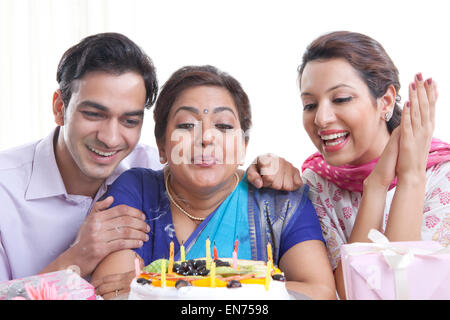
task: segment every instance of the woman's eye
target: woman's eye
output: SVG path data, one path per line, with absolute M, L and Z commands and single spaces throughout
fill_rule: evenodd
M 352 96 L 348 96 L 350 97 L 338 98 L 334 99 L 333 102 L 336 103 L 345 103 L 350 101 L 354 98 Z
M 232 125 L 226 124 L 217 124 L 215 125 L 217 129 L 222 130 L 230 130 L 234 128 Z
M 176 126 L 177 129 L 193 129 L 195 126 L 195 124 L 193 123 L 181 123 Z
M 303 110 L 306 111 L 310 110 L 316 107 L 316 104 L 307 104 L 303 106 Z

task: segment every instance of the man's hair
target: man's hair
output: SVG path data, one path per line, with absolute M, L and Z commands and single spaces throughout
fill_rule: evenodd
M 85 38 L 79 43 L 68 49 L 63 55 L 59 63 L 57 73 L 57 80 L 61 93 L 62 99 L 66 107 L 68 106 L 73 89 L 72 84 L 74 80 L 80 79 L 89 72 L 100 71 L 117 75 L 120 75 L 126 72 L 135 72 L 143 77 L 146 90 L 146 108 L 150 108 L 156 100 L 158 86 L 155 69 L 151 59 L 132 41 L 124 35 L 117 33 L 99 33 Z

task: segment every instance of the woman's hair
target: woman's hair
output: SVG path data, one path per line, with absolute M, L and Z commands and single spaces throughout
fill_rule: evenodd
M 307 48 L 302 59 L 302 63 L 298 69 L 300 81 L 304 69 L 307 63 L 311 61 L 318 60 L 324 61 L 336 58 L 343 58 L 359 73 L 362 79 L 367 85 L 372 96 L 376 99 L 384 95 L 391 84 L 396 90 L 395 104 L 392 117 L 387 123 L 387 127 L 390 134 L 400 124 L 401 116 L 401 110 L 398 104 L 400 100 L 398 93 L 400 89 L 398 70 L 380 43 L 373 39 L 365 35 L 359 33 L 344 31 L 339 31 L 326 34 L 321 36 L 312 42 Z
M 236 106 L 238 113 L 241 128 L 245 134 L 245 142 L 249 140 L 248 131 L 251 126 L 251 112 L 249 100 L 247 95 L 238 81 L 228 74 L 219 70 L 215 66 L 206 65 L 204 66 L 185 66 L 175 71 L 162 87 L 155 105 L 154 113 L 155 129 L 154 129 L 156 141 L 160 142 L 164 141 L 169 114 L 173 104 L 179 95 L 185 90 L 193 87 L 204 86 L 212 86 L 224 88 L 229 92 Z
M 72 81 L 80 79 L 86 74 L 90 72 L 99 71 L 120 75 L 126 72 L 135 72 L 143 77 L 146 90 L 146 108 L 150 108 L 156 100 L 158 90 L 158 86 L 155 69 L 151 59 L 132 41 L 124 35 L 117 33 L 99 33 L 85 38 L 79 43 L 68 49 L 63 55 L 59 63 L 57 71 L 57 81 L 61 90 L 62 100 L 67 108 L 72 94 Z

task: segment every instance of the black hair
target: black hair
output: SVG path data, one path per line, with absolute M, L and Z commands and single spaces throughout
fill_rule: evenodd
M 132 41 L 124 35 L 117 33 L 102 33 L 90 36 L 83 39 L 77 44 L 67 50 L 63 55 L 59 63 L 57 73 L 57 79 L 61 92 L 62 99 L 66 107 L 68 106 L 72 92 L 72 82 L 83 77 L 87 73 L 95 71 L 101 71 L 120 75 L 126 72 L 135 72 L 143 77 L 146 90 L 146 108 L 150 108 L 155 102 L 158 90 L 158 84 L 154 65 L 149 56 Z

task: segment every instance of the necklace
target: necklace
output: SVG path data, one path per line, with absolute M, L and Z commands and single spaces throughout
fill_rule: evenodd
M 165 181 L 165 186 L 169 200 L 185 215 L 191 219 L 197 221 L 202 221 L 206 219 L 207 218 L 202 218 L 196 217 L 190 214 L 185 210 L 176 202 L 171 193 L 170 190 L 169 186 L 168 181 L 170 174 L 170 170 L 167 174 Z M 234 190 L 237 186 L 238 185 L 240 180 L 239 176 L 236 171 L 234 174 L 234 176 L 236 179 L 236 184 L 233 189 Z

